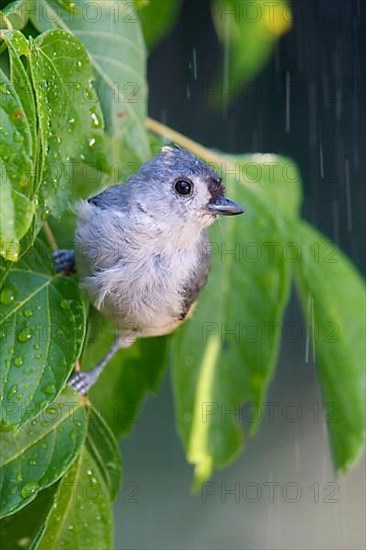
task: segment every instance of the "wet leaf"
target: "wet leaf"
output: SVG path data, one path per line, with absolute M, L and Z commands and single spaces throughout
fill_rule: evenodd
M 89 411 L 88 420 L 88 431 L 86 441 L 86 446 L 90 454 L 103 477 L 112 501 L 118 495 L 120 480 L 122 472 L 121 463 L 121 457 L 118 445 L 110 429 L 96 409 L 92 407 Z
M 58 485 L 56 483 L 48 488 L 39 492 L 35 499 L 23 509 L 18 512 L 4 518 L 0 522 L 0 541 L 1 547 L 10 550 L 19 550 L 19 548 L 27 549 L 30 548 L 34 540 L 41 529 L 53 503 L 53 497 Z
M 13 189 L 12 188 L 10 179 L 7 173 L 5 164 L 0 157 L 1 182 L 0 191 L 0 201 L 1 205 L 0 218 L 0 247 L 1 255 L 8 260 L 15 261 L 19 258 L 19 241 L 29 228 L 33 215 L 33 203 L 23 194 Z
M 279 155 L 271 154 L 262 154 L 258 153 L 235 157 L 237 164 L 237 170 L 247 185 L 256 186 L 257 189 L 265 193 L 270 201 L 273 209 L 277 211 L 278 217 L 291 218 L 298 218 L 302 199 L 301 175 L 297 165 L 293 160 Z
M 108 167 L 104 153 L 103 129 L 104 125 L 92 78 L 92 71 L 88 55 L 83 46 L 76 38 L 60 30 L 45 32 L 37 38 L 32 45 L 29 59 L 33 85 L 35 90 L 39 120 L 42 153 L 44 162 L 41 171 L 39 191 L 41 202 L 46 215 L 52 212 L 56 216 L 62 213 L 66 206 L 70 193 L 69 189 L 73 165 L 83 162 L 106 172 Z
M 302 244 L 302 255 L 300 261 L 295 264 L 295 275 L 308 325 L 309 342 L 315 349 L 315 360 L 324 402 L 331 405 L 326 419 L 336 469 L 346 471 L 359 456 L 363 448 L 365 436 L 365 359 L 366 355 L 365 342 L 366 327 L 365 322 L 365 286 L 360 275 L 338 248 L 313 228 L 304 222 L 291 226 L 294 237 Z
M 97 465 L 85 445 L 78 458 L 67 472 L 60 483 L 54 500 L 54 504 L 46 520 L 44 529 L 37 541 L 37 550 L 49 550 L 50 548 L 79 550 L 86 549 L 104 550 L 113 547 L 113 522 L 111 501 L 104 478 Z
M 317 231 L 300 220 L 296 220 L 301 200 L 301 192 L 297 167 L 291 160 L 271 155 L 246 155 L 243 167 L 251 182 L 258 182 L 262 190 L 266 192 L 273 205 L 283 217 L 286 228 L 288 245 L 292 242 L 297 248 L 288 253 L 298 260 L 290 262 L 294 269 L 304 311 L 308 324 L 308 347 L 313 346 L 318 375 L 325 403 L 330 404 L 329 417 L 327 423 L 336 469 L 346 470 L 358 457 L 363 447 L 365 427 L 365 375 L 363 366 L 365 354 L 365 321 L 362 313 L 365 303 L 365 293 L 364 284 L 360 276 L 341 251 Z M 311 350 L 307 348 L 307 355 L 311 356 Z
M 0 252 L 3 257 L 13 261 L 18 258 L 20 250 L 19 245 L 20 240 L 29 228 L 33 217 L 34 207 L 31 198 L 33 187 L 33 174 L 34 166 L 31 156 L 32 151 L 31 144 L 31 133 L 29 125 L 26 119 L 21 101 L 11 82 L 0 69 L 0 108 L 2 129 L 0 135 L 1 188 L 0 241 Z
M 96 85 L 103 110 L 107 131 L 111 139 L 111 163 L 114 168 L 122 162 L 129 161 L 131 152 L 140 160 L 145 160 L 150 154 L 144 123 L 147 108 L 146 55 L 137 9 L 133 2 L 121 0 L 112 5 L 101 0 L 93 2 L 93 14 L 85 15 L 91 4 L 86 0 L 74 1 L 78 14 L 72 14 L 63 10 L 56 10 L 53 2 L 42 0 L 40 14 L 37 20 L 33 18 L 34 25 L 41 30 L 58 27 L 68 31 L 82 41 L 88 52 L 96 74 Z M 92 18 L 97 18 L 97 22 Z
M 29 54 L 29 43 L 21 32 L 4 32 L 3 37 L 6 44 L 7 44 L 10 62 L 10 75 L 13 89 L 21 100 L 21 109 L 18 110 L 15 117 L 20 127 L 24 127 L 25 149 L 29 155 L 36 156 L 37 136 L 37 125 L 35 99 L 30 79 L 21 60 L 21 56 L 25 56 Z
M 5 219 L 3 234 L 1 238 L 3 256 L 15 260 L 30 247 L 41 226 L 41 222 L 52 212 L 55 216 L 61 215 L 67 205 L 71 192 L 70 185 L 77 166 L 91 166 L 97 171 L 109 171 L 104 151 L 104 126 L 102 114 L 92 79 L 93 75 L 88 55 L 83 46 L 77 39 L 62 31 L 45 32 L 30 44 L 19 31 L 3 31 L 4 39 L 8 47 L 10 61 L 11 85 L 3 79 L 3 97 L 2 106 L 5 111 L 4 123 L 5 129 L 1 136 L 0 150 L 5 165 L 4 180 L 9 180 L 14 191 L 10 192 L 8 184 L 3 187 L 9 214 Z M 32 78 L 31 82 L 22 62 L 22 55 L 29 67 Z M 30 204 L 20 195 L 25 195 Z M 24 236 L 20 246 L 18 241 Z
M 31 246 L 35 235 L 40 226 L 39 222 L 35 223 L 34 213 L 36 212 L 37 199 L 34 195 L 34 183 L 37 179 L 37 166 L 38 162 L 37 147 L 37 126 L 35 105 L 31 83 L 21 60 L 20 56 L 29 54 L 29 43 L 19 31 L 4 31 L 1 34 L 8 49 L 10 64 L 10 80 L 3 76 L 1 91 L 1 108 L 7 113 L 2 119 L 4 126 L 8 121 L 16 127 L 14 132 L 4 129 L 0 137 L 2 161 L 3 162 L 1 175 L 2 185 L 2 201 L 0 241 L 1 241 L 0 253 L 7 259 L 15 261 Z
M 62 8 L 71 12 L 72 13 L 78 13 L 78 10 L 75 4 L 74 0 L 56 0 L 57 4 Z
M 240 418 L 240 405 L 248 401 L 261 404 L 272 375 L 278 352 L 283 314 L 288 299 L 290 280 L 289 267 L 278 247 L 273 246 L 274 242 L 283 243 L 285 236 L 277 212 L 260 186 L 260 182 L 243 185 L 242 157 L 222 157 L 222 164 L 229 173 L 235 170 L 235 162 L 239 164 L 238 180 L 230 176 L 226 178 L 228 196 L 243 205 L 247 210 L 246 216 L 222 220 L 211 231 L 211 251 L 213 264 L 207 287 L 200 298 L 192 320 L 186 323 L 175 336 L 173 342 L 174 363 L 173 378 L 178 428 L 183 440 L 189 462 L 195 465 L 195 475 L 196 487 L 210 476 L 214 467 L 228 463 L 242 447 L 243 439 Z M 237 410 L 237 415 L 224 413 Z
M 83 303 L 76 283 L 72 278 L 57 276 L 53 272 L 48 249 L 39 242 L 10 270 L 4 261 L 1 270 L 4 278 L 0 293 L 1 369 L 0 401 L 1 409 L 1 420 L 6 427 L 18 427 L 34 416 L 56 397 L 64 385 L 80 352 L 85 330 L 85 315 Z
M 85 437 L 87 425 L 85 412 L 81 398 L 70 388 L 66 388 L 53 404 L 44 410 L 35 418 L 27 422 L 18 433 L 0 431 L 1 453 L 1 517 L 11 514 L 24 507 L 36 497 L 39 491 L 49 486 L 59 479 L 76 457 L 79 449 Z

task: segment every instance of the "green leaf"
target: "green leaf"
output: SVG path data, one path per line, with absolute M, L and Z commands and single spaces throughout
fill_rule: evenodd
M 33 189 L 33 173 L 34 167 L 31 156 L 32 151 L 31 144 L 31 132 L 23 108 L 21 101 L 16 91 L 4 73 L 0 69 L 0 109 L 2 128 L 0 135 L 1 202 L 2 206 L 0 218 L 0 254 L 6 258 L 13 261 L 18 259 L 19 253 L 19 241 L 27 231 L 33 218 L 34 206 L 30 199 Z
M 27 423 L 18 433 L 6 432 L 0 433 L 1 451 L 1 461 L 0 465 L 2 494 L 1 495 L 1 517 L 8 515 L 24 507 L 35 498 L 39 491 L 49 486 L 59 479 L 76 457 L 79 449 L 85 437 L 87 424 L 82 399 L 70 388 L 66 388 L 54 403 L 32 420 Z
M 20 57 L 29 55 L 29 43 L 21 32 L 4 32 L 3 36 L 4 40 L 7 45 L 10 61 L 10 74 L 13 89 L 21 100 L 21 105 L 22 109 L 18 112 L 16 118 L 26 127 L 25 136 L 25 148 L 28 154 L 32 156 L 34 165 L 36 163 L 37 149 L 37 120 L 35 100 L 31 82 L 26 70 Z
M 105 550 L 113 547 L 113 523 L 111 502 L 105 480 L 93 458 L 85 445 L 78 458 L 70 468 L 60 482 L 53 506 L 47 518 L 43 532 L 38 539 L 36 546 L 37 550 L 47 550 L 51 548 L 80 550 L 85 549 Z
M 89 165 L 100 171 L 108 171 L 104 148 L 103 120 L 92 78 L 92 70 L 88 55 L 82 45 L 77 39 L 62 31 L 51 31 L 37 37 L 31 46 L 19 31 L 4 31 L 3 35 L 8 47 L 11 67 L 11 86 L 3 75 L 3 108 L 6 112 L 5 123 L 13 124 L 14 128 L 6 128 L 1 137 L 0 150 L 3 159 L 7 162 L 3 177 L 8 179 L 17 194 L 10 193 L 9 185 L 4 185 L 7 208 L 2 225 L 1 250 L 7 259 L 16 259 L 19 255 L 19 240 L 29 231 L 21 244 L 22 252 L 29 248 L 41 226 L 40 222 L 51 212 L 56 216 L 63 212 L 70 196 L 70 183 L 77 165 Z M 29 65 L 36 97 L 35 103 L 33 88 L 20 56 L 24 56 Z M 30 199 L 28 205 L 23 197 L 23 193 Z M 34 211 L 38 217 L 33 218 Z
M 291 12 L 287 0 L 281 0 L 274 2 L 269 2 L 265 0 L 243 0 L 239 2 L 235 0 L 212 0 L 212 11 L 213 21 L 219 38 L 224 45 L 225 50 L 224 59 L 224 77 L 221 85 L 217 84 L 208 97 L 216 106 L 221 102 L 226 105 L 233 97 L 232 90 L 238 90 L 239 86 L 252 80 L 259 72 L 268 60 L 279 37 L 290 28 L 292 21 Z
M 56 0 L 57 4 L 62 8 L 72 13 L 78 13 L 78 10 L 75 4 L 74 0 Z
M 121 457 L 118 446 L 113 434 L 97 410 L 92 407 L 89 411 L 88 430 L 86 444 L 88 451 L 98 467 L 99 470 L 103 477 L 112 501 L 118 494 L 121 475 L 122 474 L 121 461 Z
M 300 291 L 305 314 L 308 318 L 308 330 L 314 346 L 318 373 L 325 403 L 331 404 L 333 414 L 328 423 L 335 464 L 338 469 L 346 469 L 358 456 L 363 446 L 364 435 L 365 385 L 365 374 L 362 366 L 365 355 L 364 328 L 364 318 L 361 313 L 364 302 L 364 288 L 360 276 L 341 252 L 321 234 L 297 218 L 302 196 L 299 184 L 299 177 L 297 167 L 291 160 L 271 155 L 250 155 L 243 157 L 247 161 L 243 164 L 244 174 L 250 183 L 259 183 L 262 190 L 266 192 L 272 204 L 284 219 L 287 244 L 293 243 L 296 248 L 294 254 L 299 254 L 298 261 L 292 262 Z M 341 299 L 345 288 L 353 290 L 347 293 L 347 298 Z
M 29 5 L 29 0 L 14 0 L 6 5 L 4 9 L 0 13 L 0 23 L 2 20 L 10 22 L 13 29 L 23 29 L 25 26 L 29 18 L 29 11 L 28 13 Z
M 149 5 L 151 0 L 135 0 L 135 3 L 138 9 L 141 10 L 147 6 Z
M 236 168 L 238 175 L 242 177 L 247 185 L 255 186 L 266 194 L 271 203 L 271 207 L 276 211 L 278 215 L 289 219 L 298 217 L 302 200 L 301 174 L 297 165 L 292 159 L 278 155 L 257 153 L 235 157 L 237 163 Z
M 152 0 L 143 8 L 139 14 L 146 44 L 150 51 L 172 30 L 177 20 L 182 4 L 181 0 Z
M 139 340 L 130 348 L 120 350 L 110 362 L 97 383 L 90 392 L 90 398 L 116 436 L 128 433 L 134 426 L 138 420 L 138 413 L 142 402 L 147 393 L 157 391 L 167 364 L 167 338 L 149 338 Z M 114 339 L 114 326 L 105 320 L 93 309 L 89 322 L 89 333 L 82 359 L 83 367 L 89 369 L 95 366 L 107 352 Z
M 5 252 L 5 258 L 15 260 L 31 246 L 40 228 L 40 217 L 42 213 L 38 207 L 38 198 L 35 194 L 35 183 L 40 181 L 39 165 L 40 163 L 37 132 L 37 118 L 35 100 L 32 86 L 28 75 L 22 62 L 21 57 L 29 54 L 29 44 L 22 33 L 17 32 L 4 32 L 3 37 L 8 49 L 10 64 L 11 85 L 15 92 L 21 100 L 21 106 L 13 116 L 24 125 L 24 150 L 32 160 L 32 166 L 27 169 L 25 180 L 20 179 L 21 192 L 26 194 L 32 202 L 28 209 L 21 196 L 17 195 L 17 200 L 14 200 L 14 223 L 16 238 L 7 245 L 10 255 Z M 27 217 L 27 214 L 31 207 L 32 211 Z M 7 210 L 11 217 L 11 209 Z M 19 229 L 19 219 L 22 224 Z M 18 242 L 22 236 L 22 242 Z M 17 191 L 13 190 L 12 195 Z
M 315 359 L 324 402 L 332 406 L 328 420 L 328 429 L 336 468 L 345 471 L 359 456 L 364 444 L 365 432 L 365 367 L 364 363 L 366 355 L 365 344 L 365 287 L 360 275 L 340 250 L 317 231 L 304 222 L 291 225 L 293 238 L 302 245 L 302 255 L 300 261 L 295 264 L 295 273 L 304 311 L 307 317 L 309 338 L 315 348 Z
M 36 95 L 39 120 L 42 154 L 45 155 L 40 180 L 40 197 L 46 215 L 51 211 L 56 216 L 62 213 L 67 204 L 71 171 L 74 162 L 84 162 L 106 172 L 108 168 L 104 153 L 103 130 L 103 118 L 93 84 L 91 67 L 88 55 L 80 41 L 63 31 L 56 30 L 44 33 L 37 38 L 32 45 L 29 59 L 33 85 Z
M 85 311 L 75 280 L 53 274 L 48 249 L 38 241 L 25 257 L 10 269 L 4 262 L 0 270 L 4 280 L 0 295 L 1 365 L 0 395 L 1 421 L 6 425 L 18 427 L 34 416 L 56 397 L 64 385 L 81 350 L 85 329 Z
M 226 464 L 235 456 L 242 446 L 243 436 L 240 424 L 240 404 L 249 401 L 258 404 L 262 402 L 273 371 L 278 352 L 283 314 L 288 298 L 290 281 L 289 268 L 278 248 L 271 245 L 275 241 L 281 243 L 284 239 L 284 228 L 276 208 L 261 189 L 259 183 L 243 186 L 243 174 L 241 169 L 242 157 L 222 157 L 222 164 L 230 175 L 238 162 L 238 178 L 231 176 L 226 178 L 228 196 L 240 203 L 247 209 L 246 215 L 239 218 L 222 220 L 211 232 L 211 251 L 213 264 L 208 283 L 200 298 L 192 320 L 186 323 L 173 339 L 174 366 L 173 377 L 178 427 L 190 462 L 195 465 L 196 473 L 195 477 L 196 487 L 210 476 L 214 467 Z M 225 412 L 236 410 L 236 415 Z
M 44 0 L 39 3 L 42 8 L 37 20 L 33 18 L 34 25 L 42 31 L 57 26 L 74 35 L 82 41 L 88 52 L 96 74 L 96 85 L 103 110 L 107 131 L 111 139 L 110 155 L 112 167 L 118 166 L 124 158 L 130 159 L 131 151 L 139 160 L 146 160 L 150 154 L 148 142 L 144 126 L 147 108 L 146 55 L 137 9 L 133 2 L 121 0 L 111 3 L 100 0 L 93 2 L 93 13 L 90 12 L 90 3 L 86 0 L 75 0 L 78 15 L 55 9 L 54 3 Z
M 19 256 L 19 241 L 28 229 L 33 216 L 33 204 L 21 193 L 11 188 L 11 182 L 6 170 L 6 166 L 0 157 L 0 169 L 2 174 L 0 188 L 0 202 L 1 206 L 0 217 L 0 249 L 1 253 L 7 260 L 16 261 Z
M 58 485 L 55 484 L 50 487 L 38 493 L 37 497 L 33 501 L 20 511 L 4 518 L 0 522 L 0 546 L 9 550 L 19 550 L 19 548 L 27 549 L 31 547 L 33 541 L 41 529 L 53 503 L 53 497 Z

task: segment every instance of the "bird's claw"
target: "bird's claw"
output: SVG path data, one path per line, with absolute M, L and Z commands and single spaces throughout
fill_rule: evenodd
M 57 273 L 65 271 L 68 272 L 74 271 L 75 266 L 74 250 L 65 249 L 60 249 L 53 252 L 53 259 L 55 267 Z

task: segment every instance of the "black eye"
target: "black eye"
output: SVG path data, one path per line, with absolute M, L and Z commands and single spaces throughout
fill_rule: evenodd
M 190 181 L 182 179 L 180 179 L 176 181 L 175 185 L 175 189 L 178 194 L 183 195 L 188 195 L 192 193 L 193 189 L 193 185 Z

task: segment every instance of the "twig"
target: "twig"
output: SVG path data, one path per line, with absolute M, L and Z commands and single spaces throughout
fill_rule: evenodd
M 47 239 L 48 242 L 52 250 L 55 251 L 59 249 L 56 240 L 50 227 L 47 221 L 46 220 L 43 224 L 43 230 Z
M 9 18 L 2 13 L 0 15 L 0 21 L 3 21 L 6 25 L 7 29 L 5 30 L 14 30 L 13 26 Z M 3 39 L 3 35 L 0 29 L 0 38 Z
M 0 38 L 3 42 L 0 46 L 0 54 L 7 49 L 7 44 L 4 37 L 4 30 L 5 32 L 13 30 L 13 27 L 11 21 L 2 13 L 0 13 L 0 22 L 4 22 L 6 25 L 6 29 L 0 29 Z

